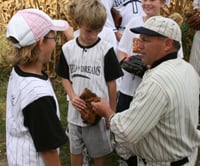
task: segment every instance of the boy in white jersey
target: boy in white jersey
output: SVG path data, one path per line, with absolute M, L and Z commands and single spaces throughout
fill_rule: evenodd
M 10 20 L 7 27 L 7 37 L 12 43 L 15 48 L 15 52 L 16 56 L 13 57 L 14 66 L 11 73 L 9 80 L 7 92 L 6 123 L 6 143 L 8 166 L 62 166 L 59 157 L 58 148 L 67 142 L 67 137 L 63 129 L 59 119 L 59 109 L 56 97 L 47 74 L 43 70 L 43 65 L 49 62 L 52 53 L 55 47 L 57 38 L 55 32 L 56 31 L 68 31 L 69 27 L 68 23 L 63 20 L 53 20 L 46 14 L 42 11 L 37 9 L 25 9 L 17 12 Z
M 56 69 L 57 74 L 61 76 L 63 85 L 69 97 L 68 114 L 68 123 L 70 144 L 71 160 L 72 166 L 82 166 L 83 160 L 82 152 L 86 146 L 89 156 L 94 158 L 95 166 L 104 166 L 106 157 L 113 149 L 110 140 L 110 136 L 108 127 L 106 124 L 106 119 L 102 118 L 99 123 L 93 126 L 88 126 L 81 118 L 80 113 L 85 107 L 85 102 L 79 98 L 80 94 L 83 92 L 84 88 L 88 88 L 99 96 L 105 97 L 110 104 L 110 105 L 114 110 L 116 107 L 116 96 L 117 98 L 116 84 L 115 80 L 122 75 L 122 72 L 113 48 L 109 43 L 101 39 L 98 35 L 101 31 L 106 21 L 106 12 L 105 8 L 101 2 L 97 0 L 92 1 L 90 0 L 86 0 L 76 5 L 73 18 L 79 28 L 80 32 L 79 36 L 63 45 L 61 54 Z

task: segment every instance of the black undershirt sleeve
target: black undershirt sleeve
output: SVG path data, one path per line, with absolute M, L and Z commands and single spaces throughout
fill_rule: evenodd
M 28 128 L 33 140 L 36 150 L 36 151 L 41 152 L 43 151 L 55 149 L 66 143 L 68 139 L 63 128 L 62 127 L 61 123 L 56 113 L 56 104 L 54 98 L 51 96 L 46 96 L 38 99 L 33 102 L 27 106 L 23 109 L 24 121 L 24 125 Z
M 105 66 L 104 64 L 104 70 L 105 78 L 106 82 L 108 82 L 116 79 L 122 76 L 123 74 L 123 73 L 118 60 L 115 53 L 113 48 L 109 49 L 109 50 L 105 56 L 104 62 Z
M 55 70 L 58 75 L 63 78 L 68 79 L 69 79 L 69 67 L 65 58 L 64 55 L 63 51 L 62 50 L 58 61 L 59 62 L 57 62 Z

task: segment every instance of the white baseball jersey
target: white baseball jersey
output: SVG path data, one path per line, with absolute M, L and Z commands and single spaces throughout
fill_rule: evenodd
M 142 26 L 144 23 L 144 22 L 141 16 L 131 19 L 131 20 L 127 26 L 123 34 L 118 46 L 118 50 L 126 53 L 130 56 L 136 55 L 137 54 L 133 52 L 133 39 L 135 38 L 139 38 L 139 34 L 134 33 L 130 31 L 130 28 L 133 28 L 138 26 Z M 124 94 L 131 96 L 134 96 L 137 88 L 141 81 L 141 78 L 124 70 L 123 69 L 124 74 L 122 78 L 121 79 L 119 87 L 119 91 L 123 93 Z
M 200 30 L 196 31 L 193 39 L 193 42 L 190 55 L 190 59 L 189 62 L 191 63 L 198 73 L 200 76 L 200 49 L 199 45 L 200 39 L 200 31 L 198 31 Z M 193 7 L 196 8 L 200 8 L 200 0 L 194 0 L 193 3 Z
M 193 0 L 193 7 L 195 8 L 199 8 L 200 6 L 200 0 Z
M 200 45 L 199 47 L 200 39 L 200 31 L 196 31 L 193 38 L 193 41 L 191 49 L 190 57 L 189 61 L 193 66 L 200 76 Z
M 138 16 L 142 16 L 145 15 L 145 14 L 142 8 L 141 1 L 142 0 L 114 0 L 113 7 L 117 10 L 119 11 L 122 16 L 122 20 L 121 27 L 119 30 L 120 33 L 124 33 L 123 32 L 127 25 L 130 20 L 134 17 L 134 18 Z
M 111 9 L 113 5 L 114 1 L 115 0 L 101 0 L 102 4 L 104 5 L 106 9 L 107 17 L 106 21 L 105 26 L 112 29 L 112 30 L 116 31 L 116 29 L 111 13 Z
M 122 21 L 121 25 L 121 29 L 119 29 L 119 32 L 122 33 L 126 27 L 126 26 L 131 19 L 137 17 L 137 16 L 141 16 L 145 15 L 145 14 L 141 6 L 142 6 L 141 4 L 142 0 L 101 0 L 101 1 L 104 5 L 106 9 L 107 15 L 107 19 L 105 25 L 105 26 L 114 30 L 115 31 L 116 31 L 116 27 L 115 27 L 113 19 L 110 11 L 112 7 L 113 7 L 119 11 L 123 18 Z M 170 0 L 166 0 L 166 5 L 168 5 L 170 4 Z
M 105 40 L 99 39 L 96 43 L 92 45 L 87 47 L 81 46 L 79 42 L 78 43 L 78 38 L 74 38 L 76 39 L 70 41 L 63 45 L 62 50 L 58 64 L 56 70 L 57 74 L 64 78 L 69 79 L 72 83 L 73 88 L 75 92 L 78 96 L 83 92 L 84 88 L 87 88 L 97 94 L 97 96 L 105 98 L 109 101 L 108 93 L 108 89 L 106 83 L 116 79 L 122 75 L 121 69 L 113 48 L 110 43 L 106 42 Z M 69 100 L 68 111 L 68 122 L 80 126 L 87 126 L 87 124 L 83 123 L 82 119 L 79 112 L 73 107 L 71 102 Z
M 45 151 L 51 149 L 55 149 L 64 144 L 67 140 L 67 138 L 58 118 L 59 114 L 59 110 L 56 97 L 53 90 L 50 82 L 47 75 L 45 74 L 42 76 L 34 74 L 25 73 L 18 68 L 18 66 L 15 66 L 12 71 L 9 79 L 7 95 L 6 120 L 6 141 L 7 157 L 9 166 L 45 166 L 44 162 L 39 152 Z
M 138 88 L 135 96 L 130 105 L 130 108 L 125 111 L 116 114 L 111 120 L 111 131 L 115 134 L 115 139 L 121 148 L 117 148 L 119 153 L 126 158 L 132 155 L 136 155 L 146 160 L 147 165 L 156 166 L 169 166 L 171 162 L 179 160 L 185 157 L 189 157 L 189 162 L 185 165 L 190 166 L 194 166 L 197 155 L 197 150 L 200 143 L 200 132 L 197 128 L 199 120 L 199 104 L 200 82 L 200 78 L 192 66 L 181 58 L 176 58 L 176 54 L 167 55 L 168 60 L 161 59 L 152 65 L 152 69 L 149 69 L 145 74 Z

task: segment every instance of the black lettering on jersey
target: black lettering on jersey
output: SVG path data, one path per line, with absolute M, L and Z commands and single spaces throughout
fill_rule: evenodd
M 123 4 L 124 1 L 127 1 L 125 0 L 114 0 L 114 6 L 118 7 L 119 6 L 122 4 Z
M 69 67 L 70 72 L 71 74 L 76 73 L 76 74 L 79 73 L 87 73 L 99 76 L 100 75 L 101 67 L 102 66 L 78 66 L 74 64 L 70 64 Z
M 69 67 L 70 73 L 72 73 L 76 72 L 78 68 L 77 65 L 73 64 L 70 64 Z
M 72 78 L 76 77 L 80 77 L 88 79 L 90 79 L 90 78 L 84 75 L 78 74 L 74 74 L 73 73 Z
M 114 0 L 114 6 L 113 4 L 114 7 L 125 6 L 129 4 L 130 2 L 132 4 L 133 12 L 132 10 L 133 14 L 137 14 L 138 12 L 138 8 L 137 4 L 138 6 L 137 2 L 141 3 L 141 0 Z
M 81 66 L 81 72 L 89 73 L 92 74 L 96 75 L 100 75 L 100 68 L 102 67 L 98 66 Z
M 11 97 L 11 103 L 13 107 L 15 104 L 16 97 L 12 94 Z

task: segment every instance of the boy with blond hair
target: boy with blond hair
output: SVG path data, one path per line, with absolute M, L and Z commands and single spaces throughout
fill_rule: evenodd
M 111 107 L 115 110 L 116 106 L 116 96 L 117 98 L 116 84 L 115 80 L 122 75 L 122 72 L 113 48 L 109 43 L 101 39 L 98 35 L 101 31 L 106 21 L 106 12 L 105 8 L 101 2 L 97 0 L 87 0 L 74 4 L 73 18 L 80 31 L 79 36 L 63 45 L 61 54 L 56 69 L 57 74 L 61 76 L 64 89 L 65 89 L 69 98 L 68 113 L 68 122 L 70 146 L 71 158 L 71 166 L 82 166 L 83 160 L 82 152 L 86 146 L 90 158 L 94 158 L 95 166 L 104 166 L 105 164 L 106 156 L 113 151 L 110 139 L 110 132 L 106 123 L 106 119 L 102 118 L 96 125 L 90 126 L 83 122 L 80 112 L 86 107 L 86 103 L 79 97 L 86 87 L 101 97 L 105 97 L 109 102 Z

